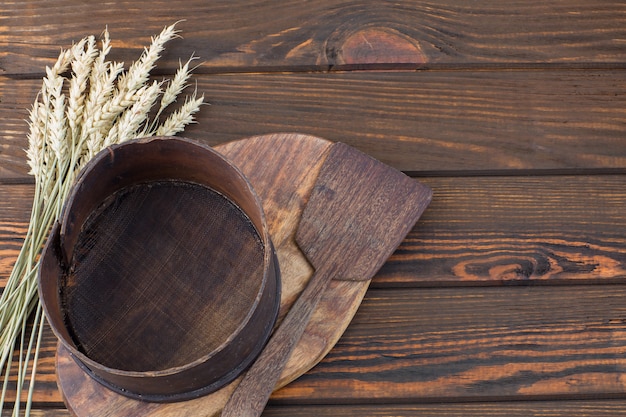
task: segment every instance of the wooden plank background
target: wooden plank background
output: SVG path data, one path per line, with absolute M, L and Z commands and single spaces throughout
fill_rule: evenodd
M 198 123 L 186 131 L 186 135 L 214 144 L 262 133 L 301 131 L 352 145 L 397 168 L 415 173 L 453 174 L 457 171 L 482 172 L 533 169 L 571 171 L 587 168 L 605 170 L 626 168 L 626 148 L 621 145 L 626 109 L 626 72 L 601 70 L 507 71 L 429 71 L 414 72 L 282 73 L 201 75 L 196 77 L 199 91 L 205 93 L 210 106 L 200 113 Z M 17 80 L 7 77 L 0 77 L 4 123 L 7 127 L 0 157 L 2 177 L 24 177 L 27 170 L 24 161 L 27 109 L 40 87 L 40 79 Z
M 56 56 L 59 47 L 80 39 L 86 34 L 98 34 L 107 25 L 118 51 L 111 57 L 129 62 L 146 43 L 146 38 L 174 20 L 184 20 L 180 25 L 184 37 L 167 54 L 165 68 L 170 68 L 193 52 L 202 57 L 207 72 L 249 71 L 253 69 L 322 70 L 350 65 L 381 64 L 395 69 L 397 64 L 462 67 L 468 65 L 505 67 L 518 65 L 545 67 L 559 64 L 567 66 L 594 63 L 620 67 L 624 65 L 626 15 L 622 1 L 552 0 L 507 1 L 483 0 L 469 4 L 461 0 L 446 0 L 434 3 L 423 1 L 353 1 L 329 0 L 313 2 L 290 0 L 280 2 L 179 0 L 142 2 L 117 0 L 101 5 L 68 0 L 4 3 L 0 40 L 2 73 L 9 75 L 41 74 L 43 66 Z
M 373 281 L 360 310 L 342 339 L 318 367 L 274 395 L 264 416 L 427 416 L 618 415 L 625 412 L 626 292 L 626 6 L 623 1 L 596 0 L 462 1 L 243 1 L 113 1 L 100 4 L 70 0 L 3 2 L 0 10 L 0 286 L 7 279 L 26 230 L 33 189 L 25 161 L 27 111 L 39 89 L 45 66 L 52 63 L 60 50 L 88 34 L 99 35 L 107 25 L 113 40 L 111 59 L 130 63 L 161 28 L 179 19 L 183 38 L 172 41 L 154 76 L 169 75 L 193 53 L 200 57 L 194 83 L 209 101 L 185 135 L 213 145 L 262 133 L 296 131 L 350 144 L 432 186 L 435 198 L 425 215 Z M 54 335 L 47 331 L 36 392 L 37 416 L 67 416 L 54 381 Z

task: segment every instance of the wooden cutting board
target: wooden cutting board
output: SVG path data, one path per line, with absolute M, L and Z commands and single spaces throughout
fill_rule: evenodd
M 300 217 L 326 155 L 332 143 L 319 138 L 298 134 L 274 134 L 254 137 L 218 146 L 214 148 L 233 161 L 245 174 L 262 200 L 271 237 L 277 251 L 282 277 L 282 290 L 279 323 L 313 274 L 313 270 L 295 243 L 295 234 Z M 215 393 L 192 400 L 175 403 L 150 403 L 134 400 L 107 389 L 90 378 L 73 360 L 66 349 L 59 345 L 57 355 L 57 382 L 68 409 L 77 416 L 125 416 L 148 415 L 159 417 L 208 416 L 219 416 L 220 412 L 239 380 L 233 382 Z M 369 281 L 346 281 L 334 280 L 326 291 L 303 335 L 292 354 L 276 387 L 280 388 L 302 375 L 318 363 L 336 343 L 354 316 L 369 285 Z

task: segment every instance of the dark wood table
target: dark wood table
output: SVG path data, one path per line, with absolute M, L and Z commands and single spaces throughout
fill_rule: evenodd
M 83 2 L 70 0 L 4 2 L 0 9 L 0 286 L 9 275 L 27 227 L 34 186 L 26 164 L 27 112 L 40 86 L 45 66 L 52 64 L 60 49 L 89 34 L 99 35 L 107 25 L 113 39 L 111 59 L 130 63 L 163 27 L 179 19 L 183 37 L 170 43 L 155 75 L 170 74 L 194 52 L 202 59 L 194 79 L 209 103 L 184 135 L 214 145 L 241 138 L 275 132 L 299 132 L 347 143 L 407 173 L 434 188 L 434 200 L 424 216 L 372 282 L 359 311 L 341 339 L 318 366 L 273 395 L 264 416 L 598 416 L 626 414 L 626 14 L 624 1 L 530 0 L 521 2 L 444 0 L 439 2 L 411 1 L 142 1 Z M 68 416 L 54 379 L 55 336 L 47 330 L 35 394 L 36 416 Z

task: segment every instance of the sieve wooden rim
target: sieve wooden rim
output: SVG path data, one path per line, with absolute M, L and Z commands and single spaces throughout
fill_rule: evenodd
M 59 223 L 55 225 L 42 254 L 39 282 L 40 299 L 53 332 L 70 352 L 80 366 L 86 369 L 96 380 L 126 395 L 152 401 L 174 401 L 191 398 L 213 391 L 231 381 L 258 355 L 268 338 L 277 316 L 280 303 L 280 272 L 260 199 L 243 173 L 227 159 L 206 145 L 185 138 L 171 137 L 154 137 L 134 140 L 107 148 L 94 157 L 81 172 L 64 207 Z M 187 364 L 154 371 L 128 371 L 105 366 L 91 359 L 77 348 L 65 324 L 60 299 L 60 277 L 69 265 L 82 226 L 93 211 L 110 195 L 133 184 L 161 180 L 178 180 L 204 185 L 224 195 L 237 205 L 250 219 L 263 244 L 263 280 L 246 316 L 232 334 L 216 349 Z M 219 363 L 232 356 L 233 345 L 247 338 L 257 343 L 251 353 L 232 362 L 230 369 L 224 369 L 209 378 L 206 373 L 221 367 Z

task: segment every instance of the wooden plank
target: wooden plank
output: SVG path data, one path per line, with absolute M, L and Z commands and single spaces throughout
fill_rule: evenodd
M 562 284 L 572 283 L 623 282 L 626 278 L 626 201 L 626 175 L 598 175 L 594 176 L 579 176 L 419 178 L 434 190 L 434 199 L 417 225 L 374 279 L 372 285 L 378 287 L 419 286 L 488 285 L 533 283 Z M 0 283 L 8 276 L 26 230 L 34 186 L 26 184 L 0 185 Z
M 583 287 L 539 287 L 372 290 L 349 332 L 325 362 L 278 397 L 282 401 L 326 401 L 333 392 L 340 393 L 344 383 L 351 391 L 369 398 L 377 392 L 399 397 L 410 396 L 421 401 L 468 399 L 550 396 L 589 396 L 597 394 L 623 395 L 619 374 L 623 373 L 624 326 L 622 305 L 624 286 L 589 286 Z M 472 249 L 475 241 L 485 248 L 487 257 L 503 248 L 514 257 L 526 252 L 525 245 L 533 246 L 533 231 L 539 236 L 554 234 L 558 239 L 570 233 L 571 243 L 556 242 L 553 250 L 561 252 L 582 251 L 588 262 L 566 262 L 570 269 L 562 281 L 575 280 L 577 273 L 587 277 L 593 261 L 612 251 L 623 259 L 623 181 L 622 176 L 560 177 L 520 177 L 426 178 L 435 191 L 435 199 L 415 232 L 417 241 L 429 233 L 443 240 L 456 236 L 466 236 L 468 240 L 454 243 L 453 252 L 460 246 L 471 252 L 465 259 L 482 258 L 481 249 Z M 32 186 L 25 184 L 1 185 L 0 210 L 4 230 L 8 230 L 8 239 L 2 238 L 3 260 L 9 263 L 0 275 L 5 276 L 19 246 L 19 236 L 25 229 Z M 60 402 L 53 376 L 54 335 L 47 332 L 35 398 L 41 402 Z M 420 265 L 416 264 L 403 270 L 391 267 L 391 277 L 422 273 Z M 624 277 L 606 261 L 605 279 Z M 441 262 L 444 272 L 448 267 L 445 252 L 432 265 Z M 597 214 L 586 212 L 584 207 L 593 207 L 596 200 Z M 597 251 L 603 245 L 614 245 L 613 249 Z M 417 380 L 405 384 L 401 381 L 408 376 Z M 516 241 L 516 234 L 524 234 L 527 238 Z M 19 225 L 5 227 L 7 220 Z M 427 280 L 428 271 L 420 278 Z M 476 212 L 466 211 L 475 206 Z
M 198 124 L 189 127 L 184 134 L 213 145 L 258 134 L 296 131 L 347 143 L 401 170 L 432 173 L 505 171 L 516 172 L 532 169 L 569 171 L 626 169 L 626 149 L 623 145 L 626 115 L 626 73 L 622 71 L 442 71 L 311 74 L 241 74 L 196 76 L 199 91 L 205 93 L 210 106 L 203 107 L 198 116 Z M 17 80 L 0 76 L 0 110 L 3 115 L 0 126 L 0 178 L 24 178 L 27 171 L 25 160 L 27 111 L 40 87 L 40 80 Z
M 539 416 L 562 417 L 597 417 L 623 415 L 626 410 L 626 403 L 622 400 L 588 401 L 533 401 L 481 403 L 445 404 L 372 405 L 345 405 L 337 406 L 319 405 L 269 406 L 261 416 L 266 417 L 310 417 L 325 416 L 346 417 L 351 416 L 374 417 L 518 417 Z
M 62 408 L 52 408 L 54 409 L 46 408 L 41 408 L 33 408 L 30 413 L 30 417 L 69 417 L 71 416 L 70 412 L 66 409 Z M 2 412 L 1 417 L 13 417 L 11 410 L 7 409 Z M 20 416 L 24 416 L 24 412 L 20 412 Z
M 492 280 L 496 282 L 526 282 L 527 277 L 533 280 L 557 280 L 561 283 L 623 280 L 624 178 L 620 176 L 557 176 L 553 177 L 509 177 L 425 178 L 435 191 L 435 198 L 414 232 L 375 280 L 375 285 L 453 285 L 466 279 L 468 283 Z M 545 373 L 556 385 L 591 384 L 590 379 L 599 378 L 598 388 L 614 394 L 616 386 L 606 382 L 602 373 L 606 364 L 610 376 L 618 356 L 614 349 L 623 350 L 621 336 L 612 333 L 622 331 L 621 308 L 613 297 L 621 297 L 622 286 L 592 286 L 586 287 L 490 288 L 486 289 L 412 290 L 400 306 L 392 306 L 380 315 L 395 321 L 379 327 L 397 328 L 395 311 L 401 309 L 401 331 L 407 334 L 421 331 L 423 324 L 407 324 L 413 316 L 436 323 L 452 322 L 454 340 L 443 343 L 454 344 L 462 336 L 475 343 L 480 351 L 470 358 L 440 359 L 448 373 L 477 360 L 477 373 L 501 376 L 510 370 L 521 385 L 534 383 L 533 365 L 549 368 Z M 23 184 L 1 186 L 0 213 L 2 219 L 3 277 L 8 275 L 10 266 L 19 248 L 19 239 L 25 229 L 33 186 Z M 524 328 L 510 342 L 513 358 L 504 354 L 505 347 L 474 340 L 482 337 L 477 329 L 465 337 L 463 331 L 468 323 L 482 326 L 491 313 L 497 318 L 501 307 L 510 317 L 496 320 L 506 328 L 505 333 L 519 325 Z M 58 402 L 52 371 L 54 337 L 48 332 L 40 370 L 46 376 L 39 379 L 36 395 Z M 562 321 L 570 320 L 572 329 L 564 331 L 564 337 L 554 329 L 541 341 L 542 316 L 548 321 L 557 311 L 570 309 L 575 318 L 561 317 Z M 367 340 L 376 348 L 390 344 L 389 352 L 361 354 L 392 360 L 396 354 L 393 346 L 402 335 L 390 335 L 373 330 Z M 574 347 L 566 344 L 589 339 L 608 344 L 594 353 L 576 353 Z M 592 357 L 583 364 L 551 364 L 557 356 Z M 433 315 L 439 310 L 457 312 L 452 304 L 457 302 L 466 322 L 456 323 L 462 316 L 439 317 Z M 444 305 L 437 299 L 423 300 L 419 294 L 448 291 Z M 354 371 L 370 366 L 375 379 L 380 371 L 357 356 Z M 516 305 L 508 302 L 519 298 L 516 291 L 534 291 L 535 298 L 525 295 L 526 301 Z M 541 256 L 554 259 L 557 265 L 544 261 L 552 271 L 541 273 Z M 531 356 L 542 349 L 553 353 L 545 362 Z M 409 358 L 408 369 L 391 369 L 392 377 L 411 371 L 413 359 Z M 359 380 L 358 375 L 333 370 L 329 373 Z M 486 337 L 505 338 L 501 330 L 491 329 Z M 503 363 L 489 364 L 490 356 L 507 364 L 519 360 L 518 368 Z M 590 324 L 580 317 L 601 305 L 607 310 L 589 312 Z M 389 382 L 377 380 L 381 392 L 388 389 Z M 432 333 L 426 342 L 433 344 L 440 335 Z M 474 382 L 473 390 L 493 382 Z M 438 374 L 440 365 L 433 366 L 426 371 Z M 570 369 L 578 366 L 585 375 L 577 375 Z M 516 314 L 521 323 L 506 323 Z M 444 383 L 454 384 L 455 374 Z M 482 300 L 486 306 L 476 305 L 476 299 Z M 399 291 L 389 291 L 395 300 Z M 453 271 L 467 271 L 456 277 Z M 550 330 L 559 324 L 547 323 Z M 529 343 L 524 337 L 540 340 Z M 464 270 L 455 264 L 471 266 Z M 558 353 L 550 351 L 553 342 Z M 459 373 L 459 379 L 472 370 Z M 487 308 L 489 312 L 479 313 L 480 308 Z M 425 344 L 421 338 L 415 346 Z M 441 388 L 448 393 L 451 386 Z M 587 207 L 596 207 L 592 213 Z
M 374 279 L 373 286 L 420 286 L 534 283 L 564 283 L 623 282 L 626 277 L 626 216 L 623 209 L 626 205 L 626 175 L 594 175 L 588 176 L 488 177 L 442 178 L 419 178 L 422 182 L 431 186 L 434 192 L 433 201 L 412 232 Z
M 354 416 L 369 417 L 513 417 L 541 416 L 562 417 L 610 417 L 623 414 L 626 410 L 626 403 L 621 400 L 575 400 L 573 401 L 535 401 L 447 404 L 372 405 L 343 405 L 339 406 L 317 405 L 299 405 L 295 406 L 283 405 L 269 405 L 262 414 L 263 417 L 316 417 L 321 416 L 350 417 Z M 68 417 L 72 415 L 65 409 L 51 409 L 42 407 L 30 412 L 32 417 Z M 11 413 L 7 410 L 2 413 L 2 417 L 9 417 Z
M 369 290 L 357 314 L 340 340 L 323 361 L 306 374 L 273 395 L 273 404 L 344 404 L 395 403 L 500 401 L 550 399 L 626 398 L 626 388 L 622 376 L 626 368 L 626 323 L 623 304 L 626 285 L 594 285 L 590 286 L 437 288 L 433 289 Z M 34 397 L 36 402 L 57 404 L 62 400 L 54 381 L 53 352 L 56 345 L 54 336 L 47 330 L 43 345 L 44 351 Z M 9 391 L 8 398 L 14 398 L 14 393 Z
M 334 279 L 369 281 L 404 238 L 429 204 L 432 194 L 430 189 L 398 171 L 344 144 L 338 143 L 331 147 L 322 165 L 301 217 L 295 236 L 299 247 L 315 270 L 307 284 L 254 363 L 248 370 L 222 411 L 222 417 L 258 416 L 265 406 L 288 359 L 295 351 L 296 344 L 300 341 L 315 310 Z
M 444 289 L 369 290 L 357 314 L 339 342 L 321 363 L 299 379 L 274 394 L 273 398 L 282 403 L 321 403 L 325 404 L 366 403 L 465 402 L 469 401 L 537 399 L 575 399 L 607 396 L 625 398 L 626 388 L 623 378 L 626 362 L 623 354 L 626 340 L 623 300 L 626 295 L 626 286 L 599 286 L 458 288 Z
M 34 185 L 0 185 L 0 288 L 4 288 L 16 260 L 24 238 L 27 232 L 34 191 Z
M 118 0 L 99 6 L 74 0 L 4 2 L 1 12 L 3 23 L 0 27 L 0 71 L 5 74 L 41 74 L 45 65 L 50 64 L 60 47 L 67 46 L 88 34 L 98 35 L 107 25 L 114 40 L 114 59 L 129 62 L 136 58 L 151 36 L 178 19 L 184 20 L 179 26 L 184 32 L 184 39 L 174 42 L 164 58 L 164 68 L 171 69 L 194 52 L 202 58 L 204 71 L 245 71 L 253 69 L 311 69 L 375 67 L 404 64 L 413 67 L 424 65 L 466 65 L 560 63 L 568 64 L 613 63 L 623 64 L 625 59 L 626 15 L 621 1 L 607 0 L 598 2 L 554 0 L 550 1 L 502 2 L 495 0 L 485 0 L 469 5 L 461 0 L 448 0 L 436 3 L 410 0 L 393 2 L 332 0 L 308 3 L 292 0 L 278 3 L 249 1 L 219 2 L 164 0 L 133 2 Z

